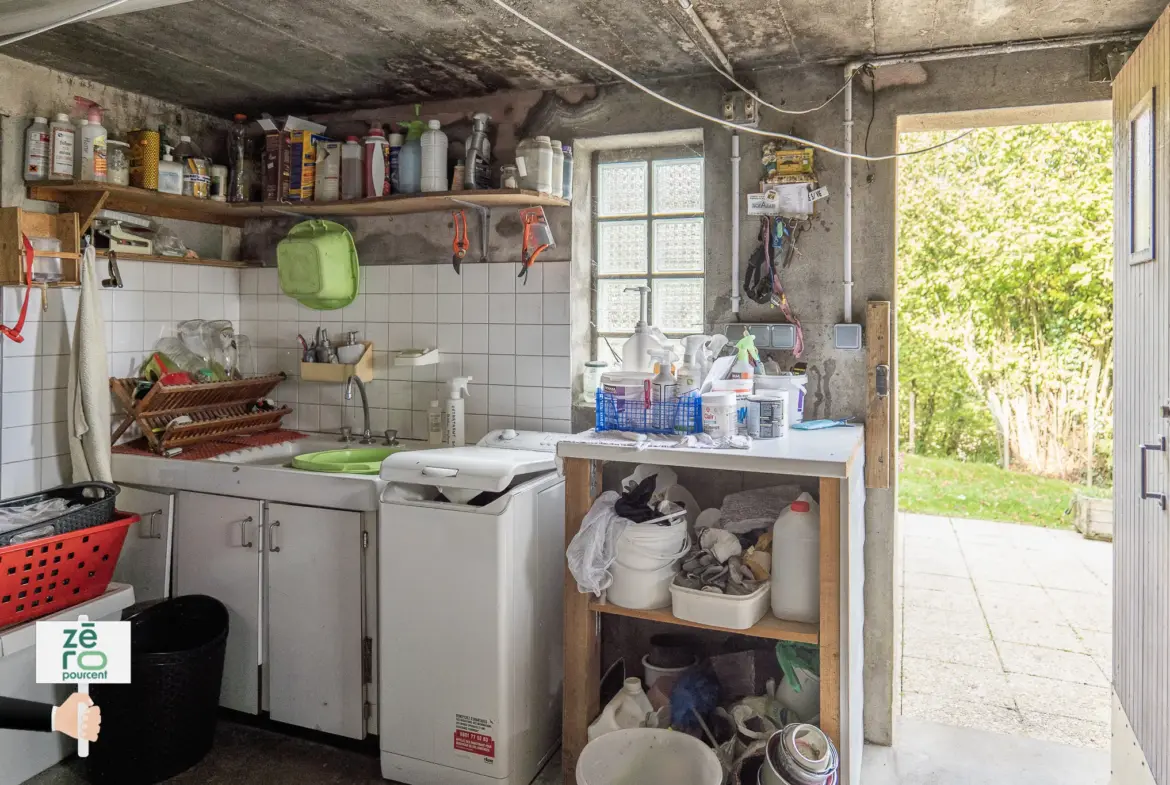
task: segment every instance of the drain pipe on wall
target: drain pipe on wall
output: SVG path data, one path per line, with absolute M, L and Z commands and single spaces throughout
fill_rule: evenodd
M 741 302 L 739 285 L 740 273 L 740 155 L 740 137 L 736 131 L 731 132 L 731 176 L 732 180 L 731 215 L 731 308 L 734 316 L 738 317 Z
M 853 309 L 852 305 L 853 281 L 852 263 L 853 181 L 853 160 L 850 156 L 853 151 L 853 76 L 857 66 L 850 64 L 846 69 L 846 85 L 844 91 L 844 129 L 843 150 L 846 154 L 844 158 L 843 207 L 843 306 L 844 322 L 834 326 L 834 348 L 845 350 L 860 350 L 862 346 L 862 337 L 861 326 L 852 323 Z

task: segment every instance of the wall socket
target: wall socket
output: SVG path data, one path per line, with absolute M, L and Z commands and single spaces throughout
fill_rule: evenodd
M 759 104 L 755 98 L 740 91 L 729 91 L 723 95 L 723 119 L 737 124 L 752 127 L 758 127 L 760 119 Z

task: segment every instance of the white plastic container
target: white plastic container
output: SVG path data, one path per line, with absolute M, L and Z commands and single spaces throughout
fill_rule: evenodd
M 686 514 L 682 514 L 669 527 L 656 524 L 629 524 L 615 543 L 615 554 L 617 562 L 628 568 L 646 571 L 654 571 L 675 563 L 689 551 L 690 543 Z
M 317 146 L 317 152 L 314 193 L 313 201 L 318 202 L 329 202 L 338 200 L 340 196 L 341 166 L 341 158 L 342 144 L 338 142 L 320 142 Z
M 81 169 L 78 179 L 90 182 L 107 182 L 107 132 L 102 123 L 102 113 L 100 108 L 96 106 L 91 106 L 88 113 L 88 122 L 81 130 Z
M 808 381 L 807 374 L 782 373 L 778 375 L 763 376 L 757 375 L 755 379 L 756 390 L 786 390 L 789 394 L 789 424 L 801 422 L 803 418 Z
M 75 146 L 76 132 L 66 113 L 58 113 L 50 127 L 49 179 L 73 179 L 75 168 Z
M 474 379 L 470 377 L 457 377 L 449 380 L 449 397 L 445 405 L 444 415 L 445 423 L 445 436 L 444 440 L 450 447 L 460 447 L 465 446 L 465 420 L 464 415 L 465 405 L 464 400 L 468 395 L 468 384 Z
M 788 420 L 789 414 L 788 391 L 768 390 L 748 397 L 748 435 L 756 439 L 779 439 L 786 438 L 788 434 Z
M 776 690 L 776 700 L 783 706 L 794 712 L 801 722 L 812 722 L 820 715 L 820 677 L 807 669 L 796 667 L 795 672 L 801 688 L 801 692 L 796 692 L 788 682 L 787 678 L 781 679 Z
M 373 127 L 363 141 L 363 194 L 365 198 L 372 198 L 390 195 L 389 152 L 389 144 L 381 128 Z
M 672 613 L 677 618 L 702 624 L 738 630 L 748 629 L 757 623 L 768 611 L 770 588 L 768 584 L 764 584 L 751 594 L 739 596 L 719 594 L 672 585 L 669 589 L 672 597 Z
M 575 775 L 577 785 L 693 785 L 722 785 L 724 773 L 718 758 L 706 743 L 687 734 L 665 729 L 637 728 L 622 730 L 602 736 L 586 745 L 578 759 Z
M 610 568 L 612 582 L 606 593 L 607 601 L 621 607 L 640 610 L 651 610 L 671 606 L 671 585 L 678 572 L 676 559 L 655 570 L 641 570 L 627 567 L 616 560 Z
M 167 147 L 165 153 L 159 163 L 158 184 L 157 192 L 179 195 L 183 193 L 184 166 L 179 162 L 174 160 L 170 147 Z
M 606 705 L 596 720 L 589 726 L 588 737 L 591 741 L 606 734 L 626 729 L 646 727 L 647 717 L 655 711 L 645 693 L 639 679 L 631 677 L 624 680 L 622 690 Z
M 671 668 L 657 667 L 650 662 L 650 654 L 643 655 L 642 662 L 644 673 L 644 679 L 647 691 L 651 689 L 661 680 L 666 680 L 671 687 L 680 677 L 698 666 L 699 662 L 696 656 L 690 665 Z M 668 695 L 670 690 L 665 690 Z
M 51 138 L 47 117 L 35 117 L 32 124 L 27 128 L 25 141 L 24 180 L 43 180 L 48 178 L 49 168 L 50 142 Z
M 553 155 L 550 138 L 546 136 L 539 136 L 534 138 L 522 140 L 518 146 L 516 162 L 522 189 L 533 190 L 543 193 L 550 193 L 552 186 L 552 173 Z
M 342 146 L 341 157 L 341 179 L 340 192 L 342 200 L 361 199 L 363 194 L 363 183 L 364 149 L 357 136 L 349 136 Z
M 551 181 L 551 186 L 550 193 L 555 196 L 562 196 L 564 188 L 564 162 L 565 158 L 562 144 L 560 140 L 550 139 L 550 145 L 552 156 Z
M 437 120 L 429 120 L 428 125 L 428 131 L 424 132 L 421 139 L 421 171 L 420 188 L 422 192 L 443 192 L 448 190 L 447 161 L 448 140 L 446 134 L 441 131 L 441 123 Z
M 432 445 L 440 445 L 443 443 L 442 410 L 438 400 L 432 400 L 428 410 L 428 443 Z
M 701 396 L 703 432 L 716 439 L 727 438 L 736 433 L 737 396 L 732 392 L 709 392 Z
M 630 403 L 649 404 L 651 397 L 651 382 L 655 375 L 648 372 L 614 371 L 601 374 L 601 389 L 616 399 L 619 407 L 624 403 Z
M 819 620 L 819 506 L 809 493 L 802 493 L 777 519 L 773 529 L 772 571 L 771 576 L 771 605 L 773 614 L 781 619 L 800 622 L 815 623 Z

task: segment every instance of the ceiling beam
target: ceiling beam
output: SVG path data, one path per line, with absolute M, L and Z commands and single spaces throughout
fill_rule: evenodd
M 105 0 L 60 0 L 50 3 L 43 0 L 0 0 L 0 36 L 6 36 L 25 32 L 56 23 L 62 20 L 87 11 L 102 5 Z M 184 3 L 191 0 L 127 0 L 127 2 L 106 11 L 99 12 L 88 18 L 94 19 Z

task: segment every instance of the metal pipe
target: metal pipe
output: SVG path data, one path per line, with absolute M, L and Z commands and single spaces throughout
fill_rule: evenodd
M 844 96 L 844 132 L 843 149 L 846 154 L 844 161 L 843 210 L 844 214 L 843 227 L 843 271 L 844 293 L 844 323 L 852 323 L 852 291 L 853 287 L 852 272 L 853 164 L 852 158 L 847 155 L 853 152 L 853 79 L 849 78 L 853 71 L 851 66 L 847 71 L 847 83 Z
M 734 70 L 728 58 L 714 39 L 709 30 L 698 15 L 693 6 L 692 0 L 678 0 L 679 4 L 696 28 L 703 40 L 713 53 L 728 74 L 733 74 Z
M 847 73 L 863 64 L 868 64 L 876 67 L 890 65 L 950 60 L 972 57 L 1020 53 L 1080 47 L 1141 39 L 1145 33 L 1136 31 L 1100 36 L 1077 36 L 1010 43 L 952 47 L 940 49 L 870 57 L 848 63 Z
M 110 0 L 110 1 L 89 10 L 75 14 L 57 22 L 45 25 L 29 31 L 0 40 L 0 47 L 7 46 L 68 24 L 83 20 L 109 9 L 113 8 L 128 2 L 128 0 Z
M 740 309 L 740 235 L 740 138 L 737 132 L 733 131 L 731 135 L 731 166 L 732 188 L 731 208 L 732 212 L 731 223 L 731 303 L 733 315 L 738 316 Z

